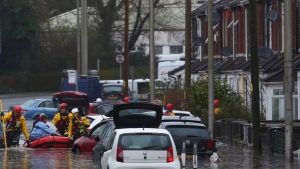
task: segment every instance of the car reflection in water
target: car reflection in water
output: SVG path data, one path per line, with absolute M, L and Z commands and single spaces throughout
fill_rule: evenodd
M 56 149 L 44 149 L 12 148 L 6 149 L 8 150 L 2 149 L 0 151 L 0 161 L 2 169 L 12 169 L 16 168 L 21 169 L 43 169 L 41 168 L 62 169 L 76 168 L 85 169 L 92 169 L 93 167 L 90 153 L 83 153 L 79 155 L 74 155 L 71 151 L 71 149 Z

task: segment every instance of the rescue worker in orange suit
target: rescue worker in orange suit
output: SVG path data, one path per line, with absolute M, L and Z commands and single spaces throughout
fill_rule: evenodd
M 73 117 L 73 114 L 68 112 L 67 108 L 68 108 L 67 104 L 65 103 L 61 103 L 60 106 L 60 110 L 54 117 L 52 121 L 53 125 L 56 127 L 58 132 L 63 136 L 68 136 L 68 128 L 69 124 Z
M 214 111 L 215 115 L 218 115 L 220 112 L 220 101 L 218 100 L 214 100 Z
M 170 103 L 169 102 L 166 106 L 167 111 L 164 112 L 164 116 L 174 116 L 176 115 L 172 112 L 173 110 L 173 105 Z
M 72 109 L 73 117 L 69 124 L 68 131 L 68 136 L 69 140 L 74 140 L 74 141 L 83 135 L 84 132 L 88 132 L 87 127 L 91 126 L 90 125 L 90 123 L 86 117 L 82 117 L 78 115 L 79 111 L 77 108 L 74 108 Z
M 17 105 L 16 107 L 15 105 L 13 111 L 10 112 L 4 115 L 3 119 L 3 123 L 6 123 L 6 137 L 7 147 L 14 146 L 18 146 L 19 144 L 19 140 L 21 132 L 22 131 L 26 139 L 28 145 L 30 143 L 29 139 L 29 135 L 27 131 L 25 118 L 21 115 L 22 113 L 22 109 L 21 107 Z

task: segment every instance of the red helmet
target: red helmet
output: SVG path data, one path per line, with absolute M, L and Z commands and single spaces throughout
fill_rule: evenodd
M 125 97 L 124 100 L 124 102 L 126 102 L 130 101 L 130 98 L 129 97 Z
M 170 103 L 169 102 L 166 106 L 166 109 L 170 109 L 173 110 L 173 105 Z
M 15 106 L 14 107 L 14 112 L 20 114 L 22 109 L 19 105 Z
M 60 106 L 60 108 L 69 106 L 65 103 L 61 103 Z
M 220 104 L 220 101 L 218 100 L 214 100 L 214 106 L 216 106 Z

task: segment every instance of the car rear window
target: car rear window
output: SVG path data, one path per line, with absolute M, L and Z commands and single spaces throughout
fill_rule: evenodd
M 29 100 L 21 104 L 21 106 L 31 106 L 37 102 L 39 101 L 36 100 Z
M 113 104 L 109 105 L 99 106 L 97 109 L 97 113 L 99 114 L 106 115 L 109 111 L 113 110 Z
M 143 133 L 132 133 L 130 134 L 124 134 L 120 135 L 118 142 L 118 146 L 122 147 L 123 150 L 143 150 L 147 149 L 152 150 L 167 150 L 171 145 L 171 143 L 169 135 L 165 134 L 161 134 Z
M 173 138 L 174 137 L 192 137 L 190 136 L 201 137 L 206 139 L 210 139 L 210 136 L 208 131 L 207 128 L 199 126 L 180 125 L 169 125 L 171 126 L 166 126 L 166 128 L 165 129 L 169 131 Z
M 103 86 L 103 87 L 102 91 L 105 92 L 122 92 L 123 90 L 124 89 L 120 86 Z

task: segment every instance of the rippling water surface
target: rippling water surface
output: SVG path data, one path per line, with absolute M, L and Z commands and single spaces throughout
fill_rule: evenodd
M 18 148 L 8 148 L 7 150 L 3 149 L 0 150 L 0 166 L 4 169 L 42 169 L 46 168 L 53 169 L 77 168 L 84 169 L 100 169 L 100 167 L 92 164 L 92 152 L 87 153 L 73 154 L 70 149 L 31 149 L 22 147 L 24 136 L 21 134 L 20 147 Z M 229 145 L 218 141 L 218 155 L 223 162 L 216 164 L 210 162 L 208 157 L 199 157 L 197 163 L 197 168 L 202 169 L 212 168 L 229 169 L 235 169 L 239 168 L 248 169 L 267 169 L 300 168 L 300 157 L 294 157 L 294 161 L 293 164 L 286 164 L 284 155 L 275 153 L 273 154 L 266 150 L 259 154 L 254 153 L 251 149 L 246 146 L 238 145 Z M 192 161 L 191 159 L 187 159 L 185 168 L 189 169 L 193 168 Z M 27 130 L 31 131 L 33 121 L 27 120 Z

